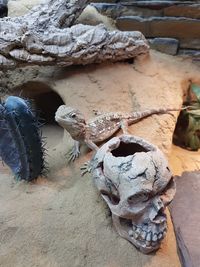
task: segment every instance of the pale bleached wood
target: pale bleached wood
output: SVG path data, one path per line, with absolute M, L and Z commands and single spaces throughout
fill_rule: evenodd
M 31 65 L 50 65 L 67 66 L 77 64 L 83 64 L 98 63 L 106 61 L 116 61 L 135 57 L 141 54 L 148 53 L 149 48 L 143 35 L 139 32 L 133 32 L 109 31 L 102 25 L 94 26 L 80 25 L 75 25 L 69 28 L 74 22 L 88 2 L 83 0 L 66 1 L 62 0 L 50 0 L 48 3 L 37 6 L 28 14 L 17 18 L 5 18 L 0 21 L 0 70 L 9 69 Z

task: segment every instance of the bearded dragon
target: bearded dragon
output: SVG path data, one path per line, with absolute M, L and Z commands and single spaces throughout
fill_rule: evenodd
M 80 151 L 80 144 L 85 143 L 91 150 L 97 151 L 98 147 L 96 143 L 104 141 L 110 137 L 121 128 L 124 134 L 127 134 L 128 125 L 134 124 L 144 118 L 150 116 L 154 114 L 163 114 L 167 113 L 171 111 L 179 111 L 180 109 L 167 108 L 151 109 L 138 112 L 127 113 L 113 112 L 102 114 L 88 121 L 86 121 L 85 117 L 79 110 L 65 105 L 61 105 L 57 110 L 55 115 L 55 119 L 58 123 L 61 126 L 69 133 L 74 141 L 74 145 L 72 150 L 70 154 L 70 160 L 74 160 L 79 157 Z

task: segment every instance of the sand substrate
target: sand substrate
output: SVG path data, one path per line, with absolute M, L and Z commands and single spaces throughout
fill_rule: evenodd
M 75 163 L 67 164 L 67 154 L 72 146 L 72 141 L 68 134 L 64 133 L 62 129 L 54 126 L 46 126 L 43 130 L 47 138 L 48 155 L 46 159 L 49 166 L 49 172 L 46 178 L 40 178 L 32 183 L 18 182 L 14 181 L 12 174 L 6 166 L 1 165 L 0 186 L 0 266 L 5 267 L 83 267 L 179 267 L 180 265 L 176 250 L 176 242 L 170 218 L 168 215 L 168 234 L 161 247 L 157 252 L 150 255 L 144 255 L 136 250 L 130 243 L 118 236 L 112 225 L 110 213 L 94 186 L 90 175 L 80 176 L 80 166 L 91 157 L 92 153 L 83 146 L 81 156 Z M 191 81 L 199 82 L 200 77 L 198 68 L 189 62 L 152 51 L 150 57 L 140 59 L 133 64 L 121 63 L 106 65 L 99 65 L 66 69 L 52 81 L 48 81 L 48 85 L 59 94 L 67 105 L 78 107 L 88 117 L 94 116 L 93 110 L 106 111 L 131 111 L 159 107 L 181 107 L 184 95 Z M 183 171 L 199 169 L 200 163 L 198 152 L 188 152 L 180 148 L 171 147 L 172 134 L 177 120 L 178 112 L 174 112 L 170 114 L 152 116 L 130 127 L 130 134 L 138 135 L 159 146 L 170 160 L 170 165 L 175 174 L 179 174 Z

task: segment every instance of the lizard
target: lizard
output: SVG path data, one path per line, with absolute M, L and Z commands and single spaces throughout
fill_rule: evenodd
M 98 146 L 95 144 L 104 141 L 110 137 L 115 133 L 121 128 L 124 134 L 127 134 L 128 130 L 128 126 L 137 122 L 145 118 L 154 114 L 165 114 L 171 111 L 180 111 L 180 109 L 174 108 L 166 108 L 150 109 L 142 111 L 127 113 L 116 112 L 112 112 L 106 113 L 99 115 L 92 119 L 87 121 L 84 116 L 82 112 L 75 108 L 64 105 L 61 105 L 57 110 L 55 114 L 55 118 L 56 122 L 66 130 L 71 136 L 74 141 L 74 145 L 70 154 L 70 161 L 75 159 L 79 157 L 80 153 L 80 144 L 85 143 L 88 147 L 94 151 L 98 151 Z

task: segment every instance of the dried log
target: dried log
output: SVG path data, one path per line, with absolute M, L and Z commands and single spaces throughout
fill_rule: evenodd
M 149 48 L 143 35 L 139 32 L 126 32 L 114 31 L 110 32 L 102 25 L 95 26 L 79 25 L 75 25 L 70 28 L 64 29 L 59 29 L 55 32 L 50 30 L 45 33 L 41 33 L 30 30 L 23 34 L 19 41 L 17 46 L 9 45 L 11 44 L 5 42 L 0 45 L 1 49 L 4 53 L 0 55 L 0 65 L 1 69 L 6 69 L 34 64 L 41 65 L 52 65 L 67 66 L 75 64 L 83 64 L 98 63 L 109 60 L 112 61 L 119 61 L 124 59 L 136 57 L 137 55 L 147 53 Z
M 39 31 L 43 31 L 53 26 L 57 28 L 61 28 L 68 27 L 72 26 L 75 22 L 75 20 L 79 17 L 83 10 L 87 5 L 89 1 L 87 0 L 49 0 L 49 1 L 36 6 L 29 12 L 23 16 L 15 18 L 11 18 L 5 19 L 2 22 L 6 21 L 13 22 L 18 24 L 21 23 L 23 28 L 26 25 L 27 28 L 33 28 Z
M 9 69 L 16 67 L 18 65 L 9 53 L 16 48 L 23 48 L 23 41 L 25 37 L 31 33 L 41 34 L 46 32 L 47 33 L 50 28 L 56 32 L 57 30 L 62 28 L 71 26 L 79 16 L 88 3 L 88 0 L 51 0 L 46 3 L 44 3 L 35 7 L 27 14 L 23 16 L 15 18 L 5 18 L 0 20 L 0 70 Z
M 77 25 L 65 29 L 66 26 L 71 26 L 88 1 L 80 0 L 71 0 L 67 2 L 63 0 L 50 0 L 50 2 L 36 7 L 27 15 L 17 18 L 6 18 L 0 21 L 0 70 L 4 70 L 31 65 L 50 65 L 67 66 L 75 64 L 83 64 L 98 63 L 109 60 L 114 61 L 135 57 L 140 54 L 147 53 L 149 48 L 143 35 L 139 32 L 124 32 L 116 31 L 110 32 L 102 25 L 95 26 Z

